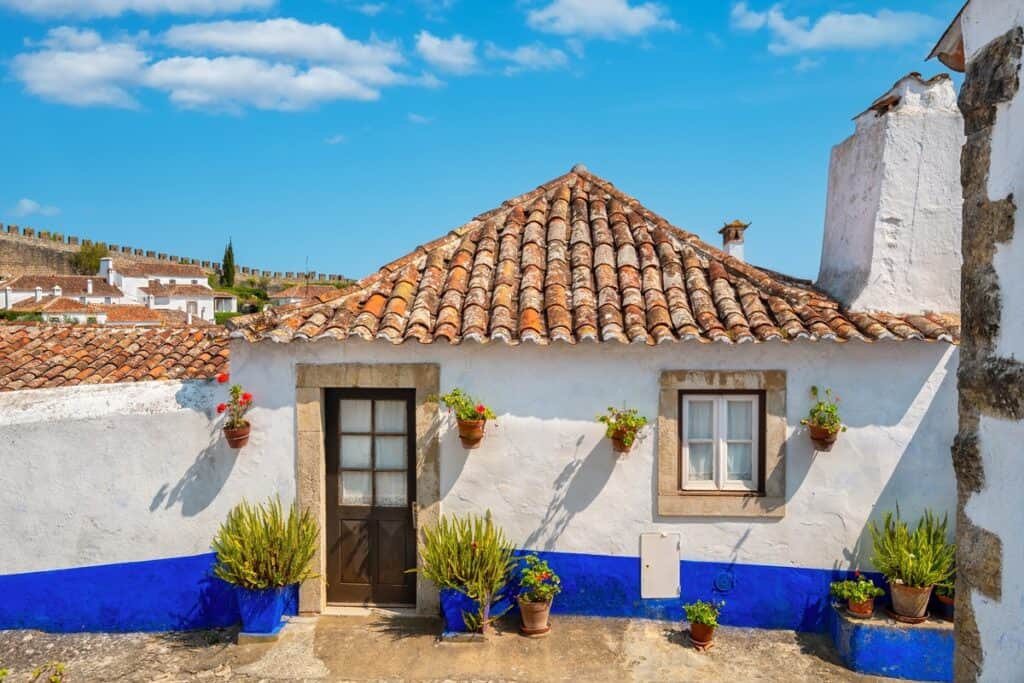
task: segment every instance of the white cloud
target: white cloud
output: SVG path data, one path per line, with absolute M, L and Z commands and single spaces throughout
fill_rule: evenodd
M 767 28 L 773 36 L 768 51 L 780 55 L 806 51 L 844 49 L 866 49 L 911 43 L 936 33 L 941 27 L 936 19 L 917 12 L 880 10 L 875 14 L 830 12 L 813 21 L 804 15 L 787 19 L 780 5 L 775 5 L 764 11 L 752 11 L 746 2 L 737 2 L 730 11 L 733 28 L 746 31 L 755 31 Z
M 801 73 L 815 69 L 822 65 L 823 61 L 822 59 L 817 59 L 804 56 L 800 58 L 794 68 L 796 72 Z
M 402 62 L 402 56 L 396 44 L 374 40 L 363 42 L 347 38 L 337 27 L 327 24 L 308 24 L 289 18 L 260 21 L 224 21 L 188 24 L 171 27 L 164 35 L 164 41 L 169 45 L 179 49 L 263 55 L 323 62 L 375 65 L 394 65 Z
M 53 206 L 43 205 L 33 199 L 27 198 L 21 198 L 12 210 L 12 212 L 15 216 L 22 217 L 33 215 L 50 216 L 54 216 L 60 214 L 60 208 Z
M 633 5 L 626 0 L 553 0 L 548 6 L 528 11 L 527 24 L 540 31 L 562 35 L 572 35 L 613 39 L 640 35 L 653 30 L 674 30 L 679 26 L 669 18 L 668 10 L 660 4 L 653 2 L 643 2 Z
M 562 68 L 568 64 L 568 56 L 560 49 L 547 47 L 538 43 L 528 45 L 523 45 L 511 50 L 505 50 L 493 44 L 488 44 L 486 50 L 486 56 L 490 59 L 508 62 L 504 72 L 511 74 L 527 71 L 548 70 Z
M 354 7 L 355 11 L 371 17 L 377 16 L 386 9 L 386 3 L 363 3 Z
M 249 106 L 261 109 L 286 110 L 300 110 L 325 102 L 342 99 L 353 100 L 373 100 L 379 98 L 379 92 L 345 73 L 328 67 L 312 67 L 306 70 L 300 70 L 290 65 L 239 56 L 215 57 L 173 57 L 154 63 L 146 73 L 144 83 L 151 87 L 167 91 L 172 101 L 185 108 L 220 109 L 234 111 Z
M 449 39 L 443 39 L 423 30 L 416 35 L 416 51 L 422 58 L 435 67 L 443 71 L 455 74 L 464 74 L 474 72 L 478 65 L 476 53 L 476 42 L 457 34 Z
M 231 13 L 249 10 L 263 10 L 274 6 L 276 0 L 0 0 L 0 6 L 38 17 L 62 17 L 71 16 L 80 18 L 103 17 L 113 17 L 128 13 L 135 13 L 148 15 L 161 14 L 177 14 L 208 15 L 222 13 Z
M 138 104 L 127 89 L 141 77 L 147 60 L 146 55 L 130 43 L 105 43 L 97 33 L 64 26 L 51 29 L 43 42 L 44 50 L 16 55 L 12 62 L 12 71 L 29 92 L 45 99 L 78 106 L 102 105 L 129 108 Z
M 339 134 L 328 136 L 328 137 L 324 139 L 324 143 L 328 145 L 337 145 L 346 142 L 347 140 L 346 136 Z
M 415 113 L 409 113 L 407 116 L 408 120 L 412 123 L 421 125 L 430 123 L 432 119 L 422 115 Z

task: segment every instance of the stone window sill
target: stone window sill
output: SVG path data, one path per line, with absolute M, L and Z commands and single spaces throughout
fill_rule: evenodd
M 678 492 L 658 495 L 658 515 L 668 517 L 749 517 L 779 519 L 785 517 L 785 498 L 780 496 L 769 496 L 759 493 L 737 492 Z

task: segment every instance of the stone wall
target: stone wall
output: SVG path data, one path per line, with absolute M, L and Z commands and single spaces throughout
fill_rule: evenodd
M 957 681 L 1018 680 L 1024 648 L 1024 638 L 1020 632 L 1021 606 L 1024 602 L 1024 546 L 1019 535 L 1024 516 L 1019 493 L 1024 482 L 1020 444 L 1024 436 L 1024 371 L 1022 342 L 1024 281 L 1021 270 L 1024 245 L 1014 238 L 1017 209 L 1014 193 L 1021 181 L 1021 136 L 1024 132 L 1021 115 L 1020 72 L 1024 33 L 1020 3 L 973 2 L 964 10 L 963 26 L 968 72 L 958 100 L 965 119 L 967 141 L 962 154 L 963 212 L 963 242 L 962 295 L 963 336 L 959 377 L 959 431 L 952 453 L 958 481 L 958 567 L 956 601 L 957 634 L 955 676 Z M 1016 15 L 1006 13 L 1016 5 Z

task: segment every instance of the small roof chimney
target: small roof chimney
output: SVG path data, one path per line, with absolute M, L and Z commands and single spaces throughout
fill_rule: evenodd
M 5 298 L 4 308 L 9 309 L 13 306 L 13 288 L 9 286 L 4 288 Z
M 54 297 L 58 297 L 62 296 L 62 288 L 58 285 L 54 285 L 51 292 Z
M 752 223 L 744 223 L 738 219 L 723 225 L 719 232 L 723 237 L 723 250 L 731 256 L 741 261 L 744 261 L 744 232 Z
M 93 294 L 93 283 L 92 279 L 87 279 L 86 282 L 86 293 L 89 294 Z
M 104 257 L 100 259 L 99 276 L 103 277 L 109 285 L 114 285 L 114 275 L 115 271 L 113 265 L 113 261 L 111 257 Z
M 37 302 L 41 302 L 43 297 L 42 291 L 43 291 L 41 287 L 37 286 L 34 292 L 34 300 Z

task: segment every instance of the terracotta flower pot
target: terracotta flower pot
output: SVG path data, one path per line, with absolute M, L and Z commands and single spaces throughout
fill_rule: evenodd
M 704 648 L 712 642 L 715 628 L 705 624 L 696 623 L 690 623 L 690 640 L 699 648 Z
M 900 616 L 912 618 L 920 618 L 925 616 L 932 590 L 931 586 L 922 588 L 912 587 L 897 583 L 890 583 L 890 588 L 893 612 Z
M 478 448 L 484 435 L 486 420 L 465 420 L 461 418 L 457 418 L 458 431 L 460 439 L 464 448 L 469 449 L 474 449 Z
M 955 609 L 955 599 L 949 596 L 936 594 L 935 596 L 937 603 L 937 616 L 946 621 L 954 621 Z
M 518 600 L 522 622 L 521 630 L 523 634 L 532 636 L 545 634 L 550 630 L 549 619 L 552 601 L 542 602 L 533 602 L 524 600 L 520 597 Z
M 617 431 L 612 435 L 611 439 L 613 451 L 617 453 L 626 454 L 631 451 L 633 443 L 626 445 L 624 441 L 626 434 L 624 431 Z
M 874 598 L 868 598 L 867 600 L 860 602 L 856 602 L 853 600 L 848 600 L 847 607 L 850 614 L 857 617 L 867 618 L 872 616 L 874 611 Z
M 236 449 L 244 447 L 248 442 L 251 429 L 251 425 L 247 422 L 243 427 L 235 428 L 229 428 L 225 427 L 223 431 L 229 446 Z
M 838 438 L 838 431 L 832 431 L 823 427 L 811 424 L 808 427 L 811 439 L 820 450 L 829 450 Z

